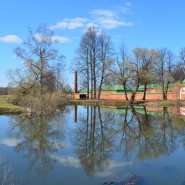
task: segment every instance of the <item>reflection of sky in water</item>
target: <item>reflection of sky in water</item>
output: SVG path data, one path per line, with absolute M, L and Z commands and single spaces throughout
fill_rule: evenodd
M 117 161 L 110 160 L 109 163 L 109 168 L 105 169 L 102 171 L 97 171 L 94 176 L 97 177 L 106 177 L 114 174 L 115 172 L 116 174 L 116 170 L 125 168 L 132 165 L 132 162 L 125 162 L 125 163 Z M 73 156 L 53 156 L 54 160 L 55 159 L 64 166 L 66 166 L 76 168 L 81 168 L 80 160 L 77 158 Z
M 6 116 L 2 116 L 1 114 L 0 119 L 0 138 L 1 138 L 6 135 L 6 131 L 9 126 L 7 123 L 9 121 L 10 117 Z
M 67 184 L 70 185 L 81 185 L 85 184 L 92 185 L 99 185 L 105 182 L 115 181 L 124 181 L 132 173 L 143 177 L 142 185 L 146 185 L 175 185 L 183 185 L 185 181 L 185 152 L 182 143 L 185 138 L 182 130 L 175 130 L 173 137 L 171 138 L 172 129 L 178 128 L 174 122 L 172 122 L 173 127 L 166 127 L 166 142 L 170 142 L 172 138 L 175 142 L 173 144 L 177 144 L 175 150 L 170 150 L 171 143 L 165 146 L 169 148 L 167 153 L 162 150 L 157 157 L 148 152 L 150 157 L 146 156 L 142 156 L 142 160 L 138 160 L 138 151 L 140 148 L 145 146 L 145 144 L 141 145 L 141 142 L 146 142 L 149 137 L 151 143 L 153 138 L 156 143 L 158 136 L 161 140 L 161 130 L 160 120 L 153 116 L 150 125 L 155 124 L 154 129 L 160 130 L 160 134 L 153 137 L 149 135 L 154 133 L 150 128 L 149 132 L 144 131 L 145 127 L 143 126 L 144 122 L 141 121 L 142 132 L 135 132 L 138 134 L 147 133 L 147 140 L 144 136 L 140 141 L 133 133 L 133 130 L 139 126 L 136 120 L 128 125 L 132 131 L 128 133 L 127 137 L 135 137 L 133 141 L 127 143 L 129 152 L 124 149 L 124 141 L 120 142 L 123 136 L 118 131 L 114 138 L 114 129 L 120 130 L 123 125 L 119 122 L 124 120 L 124 115 L 115 115 L 111 117 L 109 113 L 105 112 L 102 112 L 102 120 L 107 120 L 104 123 L 104 133 L 107 134 L 106 137 L 113 137 L 112 143 L 111 147 L 107 147 L 104 151 L 107 155 L 106 164 L 104 168 L 99 167 L 100 163 L 96 158 L 101 157 L 99 148 L 100 146 L 99 139 L 101 139 L 101 127 L 97 126 L 101 124 L 96 119 L 97 129 L 96 127 L 97 133 L 95 137 L 96 142 L 99 144 L 94 152 L 95 163 L 92 175 L 88 175 L 87 171 L 86 171 L 92 161 L 83 161 L 85 154 L 78 152 L 83 152 L 82 141 L 78 140 L 85 136 L 74 135 L 76 131 L 84 131 L 84 125 L 79 120 L 82 120 L 83 116 L 86 116 L 86 107 L 85 110 L 82 106 L 78 107 L 78 122 L 74 124 L 73 119 L 74 112 L 72 107 L 70 112 L 65 115 L 66 117 L 64 126 L 57 127 L 56 125 L 52 128 L 44 128 L 43 131 L 48 134 L 44 141 L 45 148 L 42 150 L 46 153 L 39 153 L 40 142 L 37 135 L 33 137 L 35 141 L 30 141 L 30 134 L 25 133 L 20 135 L 16 132 L 21 128 L 14 128 L 11 124 L 11 117 L 5 116 L 0 116 L 0 153 L 6 156 L 7 161 L 14 169 L 15 173 L 15 177 L 25 176 L 29 185 L 41 185 L 39 184 L 51 185 Z M 62 133 L 58 133 L 63 137 L 59 140 L 55 136 L 50 137 L 55 130 L 53 128 L 57 129 Z M 15 134 L 9 135 L 10 130 L 16 130 Z M 40 170 L 45 170 L 48 172 L 41 175 Z M 31 127 L 33 136 L 36 127 Z M 19 146 L 20 142 L 24 144 L 24 149 Z M 131 112 L 129 112 L 128 119 L 131 119 Z M 95 118 L 98 119 L 98 111 Z M 135 148 L 129 148 L 134 144 Z M 111 127 L 110 131 L 105 128 Z M 143 118 L 140 114 L 138 118 Z M 82 164 L 82 162 L 86 162 L 88 164 Z M 12 119 L 17 118 L 14 115 Z M 181 125 L 182 129 L 184 128 L 182 123 Z M 143 148 L 147 150 L 151 148 Z M 27 124 L 28 128 L 31 125 Z M 79 156 L 83 157 L 80 160 Z M 108 115 L 108 119 L 105 117 Z M 65 129 L 63 134 L 63 128 Z M 74 138 L 76 139 L 74 143 Z
M 163 156 L 158 159 L 155 159 L 140 161 L 135 160 L 137 164 L 133 166 L 135 171 L 135 173 L 137 173 L 142 174 L 140 175 L 144 177 L 144 184 L 149 185 L 153 185 L 158 184 L 162 185 L 163 184 L 174 185 L 178 184 L 181 185 L 183 181 L 185 178 L 185 171 L 184 173 L 185 167 L 185 160 L 183 156 L 184 156 L 184 149 L 180 148 L 180 149 L 175 152 L 176 153 L 169 155 L 171 156 Z
M 13 139 L 8 138 L 0 140 L 0 144 L 2 144 L 10 147 L 14 147 L 18 145 L 21 141 L 20 139 Z

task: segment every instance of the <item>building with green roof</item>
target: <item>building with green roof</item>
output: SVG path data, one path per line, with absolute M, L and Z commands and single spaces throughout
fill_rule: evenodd
M 101 95 L 100 99 L 104 99 L 121 100 L 126 100 L 126 97 L 125 92 L 127 93 L 128 99 L 130 99 L 132 94 L 131 90 L 129 89 L 124 89 L 124 86 L 122 85 L 106 85 L 102 87 L 101 91 Z M 182 91 L 183 86 L 185 88 L 185 80 L 182 80 L 184 81 L 180 84 L 174 83 L 169 84 L 168 87 L 168 94 L 167 98 L 170 100 L 185 100 L 185 89 Z M 158 84 L 149 84 L 151 85 L 147 85 L 146 92 L 146 100 L 161 100 L 163 99 L 163 95 L 161 86 Z M 74 97 L 78 99 L 85 99 L 89 97 L 90 99 L 92 93 L 90 89 L 88 95 L 88 90 L 87 88 L 83 88 L 76 93 Z M 144 85 L 140 85 L 136 94 L 136 100 L 142 100 L 144 95 L 144 89 L 145 89 Z M 97 91 L 97 96 L 98 94 L 98 88 Z M 182 95 L 179 94 L 182 93 Z

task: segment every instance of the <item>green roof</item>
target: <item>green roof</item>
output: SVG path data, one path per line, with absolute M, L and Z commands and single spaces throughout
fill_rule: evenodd
M 109 85 L 106 85 L 102 87 L 102 90 L 114 90 L 115 91 L 120 90 L 124 90 L 123 85 L 111 85 L 113 86 Z M 84 88 L 78 91 L 80 93 L 87 93 L 87 88 Z M 90 92 L 91 92 L 90 88 L 89 91 Z
M 106 90 L 119 91 L 124 91 L 124 89 L 123 85 L 106 85 L 102 87 L 102 90 Z M 156 88 L 160 88 L 162 87 L 158 84 L 151 84 L 147 85 L 147 88 L 155 89 Z M 84 88 L 78 91 L 80 93 L 87 93 L 87 88 Z M 144 85 L 140 85 L 138 89 L 138 91 L 143 91 L 144 89 Z M 171 83 L 170 82 L 169 87 L 172 87 L 176 85 L 176 83 Z M 182 84 L 185 84 L 185 80 L 184 81 L 183 79 Z M 131 90 L 127 89 L 126 88 L 127 92 Z M 89 91 L 90 92 L 91 92 L 90 88 Z
M 161 86 L 157 84 L 150 84 L 152 85 L 147 85 L 147 88 L 160 88 Z M 144 90 L 144 85 L 140 85 L 139 88 L 139 90 Z
M 148 87 L 146 88 L 160 88 L 162 87 L 158 84 L 151 84 L 146 86 Z
M 107 86 L 103 86 L 102 89 L 103 90 L 124 90 L 124 89 L 123 85 L 111 85 L 113 86 L 109 85 L 105 85 Z
M 122 90 L 123 92 L 124 88 L 123 85 L 111 85 L 113 86 L 109 85 L 105 85 L 107 86 L 103 86 L 102 89 L 103 90 L 116 90 L 114 91 Z M 161 86 L 157 84 L 150 84 L 152 85 L 147 85 L 147 88 L 160 88 Z M 144 85 L 140 85 L 138 90 L 144 90 Z M 169 86 L 174 86 L 174 84 L 169 84 Z M 129 89 L 125 89 L 128 91 L 129 91 Z
M 88 89 L 86 88 L 84 88 L 80 90 L 79 89 L 78 93 L 87 93 L 88 91 Z M 90 88 L 89 90 L 89 94 L 91 92 Z

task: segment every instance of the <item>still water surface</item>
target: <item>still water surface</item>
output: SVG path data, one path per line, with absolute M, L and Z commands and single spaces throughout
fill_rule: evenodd
M 14 178 L 13 179 L 15 184 L 19 184 L 36 185 L 100 185 L 106 182 L 127 182 L 130 177 L 134 174 L 142 178 L 136 184 L 143 185 L 181 185 L 185 184 L 185 116 L 179 116 L 174 114 L 166 108 L 158 110 L 148 110 L 144 107 L 115 109 L 114 107 L 105 108 L 77 106 L 79 107 L 68 106 L 63 112 L 53 116 L 34 118 L 22 116 L 0 116 L 0 154 L 13 169 Z

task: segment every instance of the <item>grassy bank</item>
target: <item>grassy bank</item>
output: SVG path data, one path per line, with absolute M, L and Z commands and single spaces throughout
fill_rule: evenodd
M 90 99 L 86 100 L 80 99 L 72 99 L 67 101 L 69 104 L 78 105 L 94 106 L 98 105 L 103 106 L 127 106 L 129 105 L 129 101 L 121 100 L 94 100 Z M 158 107 L 178 106 L 185 106 L 185 101 L 169 100 L 151 100 L 153 101 L 145 100 L 139 100 L 134 102 L 135 105 L 142 105 Z
M 117 100 L 100 100 L 86 99 L 82 100 L 84 99 L 71 99 L 67 101 L 69 102 L 68 103 L 73 105 L 77 105 L 94 106 L 100 105 L 101 106 L 125 106 L 129 105 L 129 101 L 127 101 L 121 100 L 123 101 Z
M 90 99 L 86 100 L 80 99 L 71 99 L 67 101 L 69 105 L 74 105 L 93 106 L 98 106 L 96 105 L 103 106 L 118 106 L 116 107 L 123 106 L 127 106 L 129 105 L 129 101 L 121 100 L 96 100 Z M 25 112 L 24 108 L 12 104 L 10 100 L 11 100 L 11 96 L 0 96 L 0 114 L 17 114 Z M 136 100 L 135 105 L 143 105 L 157 107 L 162 107 L 181 106 L 185 106 L 185 101 L 181 101 L 163 100 L 157 100 L 153 101 L 137 101 Z
M 10 104 L 11 96 L 0 96 L 0 114 L 18 114 L 24 112 L 24 109 L 21 107 L 14 105 L 11 103 Z

